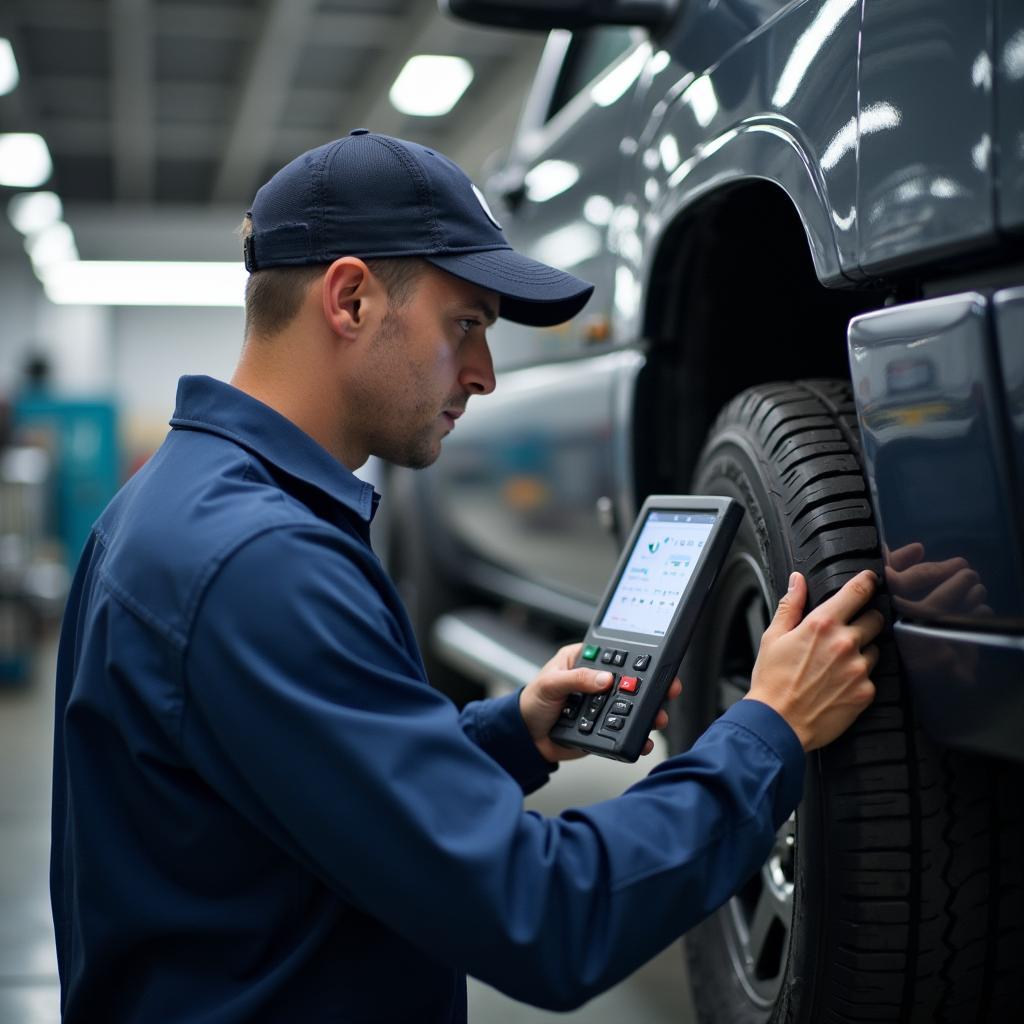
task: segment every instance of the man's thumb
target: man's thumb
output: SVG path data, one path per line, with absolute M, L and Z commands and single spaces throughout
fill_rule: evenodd
M 766 632 L 773 635 L 788 632 L 797 626 L 801 620 L 806 600 L 807 592 L 806 582 L 801 573 L 793 572 L 789 580 L 789 588 L 780 601 L 774 617 Z

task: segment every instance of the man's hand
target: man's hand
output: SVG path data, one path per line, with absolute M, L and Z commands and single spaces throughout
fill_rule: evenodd
M 801 574 L 793 573 L 789 588 L 763 637 L 747 697 L 768 704 L 781 715 L 795 731 L 806 752 L 822 747 L 841 735 L 874 698 L 875 688 L 868 676 L 878 661 L 879 651 L 872 643 L 884 626 L 882 613 L 872 610 L 854 618 L 873 595 L 876 585 L 875 573 L 864 571 L 800 621 L 807 597 L 807 584 Z
M 950 614 L 979 617 L 993 615 L 993 609 L 986 604 L 987 592 L 977 573 L 963 557 L 956 557 L 940 562 L 924 562 L 925 550 L 921 543 L 915 542 L 891 551 L 884 548 L 886 581 L 895 608 L 900 614 L 913 619 L 929 619 L 937 615 Z M 914 660 L 919 669 L 947 682 L 970 685 L 975 682 L 979 663 L 979 651 L 974 645 L 950 643 L 931 639 L 914 643 Z
M 991 615 L 993 610 L 986 604 L 987 592 L 978 574 L 963 557 L 956 557 L 940 562 L 924 562 L 925 549 L 922 544 L 915 542 L 891 551 L 886 550 L 886 582 L 896 608 L 901 614 L 911 618 L 928 618 L 938 614 L 958 614 L 968 616 Z
M 609 691 L 612 681 L 612 672 L 583 668 L 573 668 L 583 645 L 578 643 L 561 648 L 543 668 L 538 676 L 520 692 L 520 711 L 529 732 L 542 756 L 550 762 L 579 758 L 584 755 L 584 751 L 559 745 L 549 738 L 548 734 L 560 716 L 561 710 L 569 694 L 577 692 L 585 695 Z M 655 728 L 662 729 L 668 725 L 668 716 L 662 708 L 655 719 Z M 668 691 L 667 699 L 675 699 L 681 692 L 681 682 L 676 678 Z M 648 737 L 642 753 L 649 754 L 653 748 L 653 741 Z

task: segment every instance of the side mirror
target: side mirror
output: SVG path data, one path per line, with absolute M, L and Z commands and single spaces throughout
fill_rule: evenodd
M 602 25 L 625 25 L 657 28 L 676 13 L 680 0 L 437 0 L 441 11 L 455 18 L 482 24 L 521 29 L 548 30 L 559 28 L 579 29 Z

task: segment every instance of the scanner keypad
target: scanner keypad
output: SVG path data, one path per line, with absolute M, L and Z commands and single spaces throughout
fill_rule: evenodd
M 637 694 L 643 681 L 639 676 L 613 676 L 613 685 L 608 691 L 587 696 L 579 693 L 570 694 L 562 708 L 560 719 L 567 725 L 574 725 L 578 732 L 585 735 L 592 733 L 604 713 L 604 717 L 600 722 L 601 731 L 621 732 L 634 706 L 633 702 L 623 697 Z M 619 667 L 630 665 L 635 673 L 645 672 L 651 662 L 651 654 L 638 655 L 631 661 L 630 651 L 611 648 L 601 648 L 591 644 L 584 649 L 583 656 L 588 661 L 599 661 L 604 664 Z M 612 693 L 615 698 L 605 707 Z

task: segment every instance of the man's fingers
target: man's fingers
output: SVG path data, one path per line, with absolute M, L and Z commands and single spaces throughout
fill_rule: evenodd
M 914 542 L 889 552 L 886 548 L 886 561 L 891 568 L 897 571 L 905 570 L 922 561 L 924 554 L 924 545 L 918 542 Z
M 573 692 L 599 692 L 610 687 L 613 677 L 611 672 L 582 668 L 578 667 L 570 670 L 553 672 L 544 680 L 546 689 L 549 694 L 562 698 Z
M 869 645 L 863 649 L 863 655 L 868 663 L 868 672 L 869 676 L 877 664 L 880 656 L 880 651 L 878 647 L 874 645 Z
M 682 681 L 677 677 L 671 684 L 667 693 L 666 700 L 672 700 L 677 698 L 681 695 L 682 689 Z
M 564 665 L 569 666 L 573 665 L 579 657 L 583 647 L 583 642 L 578 642 L 561 647 L 556 656 Z
M 666 729 L 669 723 L 669 718 L 667 712 L 660 709 L 656 716 L 654 724 L 654 728 L 660 730 Z
M 930 562 L 913 565 L 904 571 L 896 573 L 889 569 L 886 573 L 887 582 L 893 591 L 910 598 L 927 596 L 945 581 L 953 577 L 961 571 L 969 568 L 969 563 L 961 557 L 955 557 L 941 562 Z
M 960 610 L 964 604 L 968 593 L 980 582 L 978 575 L 974 570 L 963 568 L 936 588 L 927 600 L 927 604 L 938 609 L 949 611 Z
M 787 633 L 796 627 L 801 619 L 806 601 L 807 591 L 806 579 L 799 573 L 793 572 L 790 577 L 789 588 L 780 600 L 774 616 L 764 635 L 769 638 Z
M 885 624 L 884 616 L 878 610 L 870 610 L 852 622 L 850 627 L 856 635 L 858 648 L 863 648 L 876 638 L 881 632 Z
M 641 752 L 641 756 L 647 756 L 653 751 L 654 747 L 653 741 L 648 737 Z
M 558 671 L 571 669 L 578 659 L 583 647 L 583 643 L 575 643 L 561 647 L 541 669 L 541 674 Z
M 853 617 L 874 595 L 878 579 L 872 570 L 864 570 L 851 579 L 835 594 L 821 605 L 819 609 L 832 615 L 841 622 L 849 622 Z

